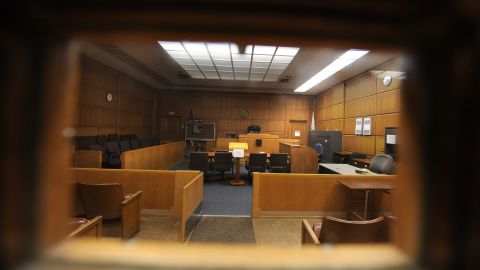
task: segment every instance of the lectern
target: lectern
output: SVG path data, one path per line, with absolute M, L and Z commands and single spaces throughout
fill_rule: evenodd
M 230 185 L 234 185 L 241 186 L 245 185 L 245 181 L 240 179 L 240 159 L 245 157 L 245 153 L 248 149 L 248 143 L 231 142 L 230 144 L 229 142 L 229 148 L 232 152 L 232 156 L 234 157 L 236 166 L 236 177 L 235 179 L 230 181 Z

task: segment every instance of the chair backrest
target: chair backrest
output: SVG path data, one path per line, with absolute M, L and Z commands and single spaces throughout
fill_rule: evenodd
M 257 171 L 265 171 L 266 169 L 267 154 L 265 153 L 251 153 L 248 160 L 248 164 L 249 168 L 253 169 Z
M 377 154 L 372 160 L 369 167 L 369 170 L 376 173 L 385 174 L 391 174 L 393 170 L 394 161 L 392 157 L 390 155 L 382 154 Z
M 323 155 L 323 145 L 320 143 L 316 143 L 315 145 L 315 149 L 318 155 Z
M 288 164 L 288 154 L 286 153 L 274 153 L 270 154 L 270 166 L 285 166 L 285 168 Z
M 217 170 L 228 170 L 232 168 L 233 161 L 232 160 L 232 153 L 230 152 L 215 152 L 214 159 L 214 168 Z
M 367 221 L 350 221 L 329 217 L 324 217 L 321 226 L 319 239 L 320 243 L 333 243 L 331 244 L 340 243 L 370 243 L 381 242 L 384 223 L 384 218 L 382 217 Z
M 208 171 L 209 167 L 208 156 L 208 152 L 190 152 L 189 157 L 189 169 L 193 170 Z
M 120 142 L 121 141 L 128 141 L 130 139 L 130 135 L 122 134 L 123 135 L 119 135 Z
M 140 148 L 140 145 L 138 140 L 134 139 L 132 140 L 130 140 L 130 145 L 132 149 L 136 149 Z
M 98 145 L 100 145 L 105 146 L 107 142 L 107 137 L 104 135 L 98 135 L 96 136 L 95 137 L 96 141 Z
M 138 140 L 136 134 L 129 134 L 128 137 L 129 135 L 129 140 Z
M 359 158 L 364 159 L 362 158 L 367 158 L 367 154 L 355 152 L 351 152 L 353 153 L 350 156 L 350 158 Z
M 121 203 L 124 199 L 124 193 L 121 185 L 117 183 L 93 184 L 83 184 L 85 183 L 77 183 L 77 187 L 85 212 L 87 220 L 88 219 L 98 216 L 102 216 L 104 220 L 120 218 L 121 216 Z
M 130 145 L 128 141 L 124 140 L 125 141 L 120 141 L 120 151 L 122 152 L 126 151 L 131 150 L 131 149 Z
M 107 145 L 107 149 L 106 149 L 108 153 L 118 153 L 120 152 L 120 148 L 118 143 L 116 142 L 107 142 L 106 147 Z
M 107 136 L 107 140 L 110 142 L 119 142 L 119 136 L 116 134 L 108 134 Z

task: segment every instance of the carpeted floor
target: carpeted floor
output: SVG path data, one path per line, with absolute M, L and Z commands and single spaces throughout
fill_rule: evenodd
M 255 243 L 255 239 L 252 222 L 252 218 L 242 217 L 202 217 L 193 232 L 189 243 L 207 243 L 240 244 Z
M 216 172 L 209 172 L 205 174 L 204 191 L 204 199 L 203 206 L 204 210 L 203 215 L 238 216 L 251 216 L 252 188 L 250 185 L 242 186 L 232 186 L 228 184 L 228 180 L 221 180 Z M 173 170 L 184 170 L 188 169 L 188 163 L 185 161 L 171 168 Z M 240 171 L 241 179 L 248 179 L 248 173 L 242 164 Z M 225 175 L 225 179 L 232 179 L 232 174 L 228 171 Z

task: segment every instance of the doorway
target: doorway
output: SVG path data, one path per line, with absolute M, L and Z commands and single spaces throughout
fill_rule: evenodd
M 307 121 L 305 120 L 290 120 L 290 130 L 289 134 L 290 138 L 299 140 L 301 145 L 306 145 L 308 136 L 307 135 L 308 130 Z

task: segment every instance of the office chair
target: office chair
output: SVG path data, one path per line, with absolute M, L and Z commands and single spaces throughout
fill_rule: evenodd
M 107 142 L 106 147 L 107 159 L 105 163 L 106 167 L 113 168 L 120 168 L 121 162 L 120 155 L 120 151 L 119 144 L 116 142 Z
M 224 175 L 225 171 L 227 171 L 231 170 L 233 174 L 233 157 L 231 152 L 215 152 L 214 159 L 214 170 L 216 171 L 220 171 L 222 176 L 222 180 L 224 180 L 225 179 Z
M 330 217 L 324 217 L 321 223 L 317 223 L 313 225 L 313 230 L 320 244 L 331 243 L 331 244 L 348 243 L 370 243 L 383 242 L 384 225 L 384 217 L 380 217 L 372 220 L 364 221 L 351 221 Z
M 120 141 L 120 151 L 122 152 L 131 150 L 131 149 L 130 145 L 128 141 L 124 140 L 125 141 Z
M 248 159 L 247 167 L 249 175 L 253 172 L 266 172 L 267 154 L 265 153 L 251 153 Z
M 108 134 L 107 137 L 107 141 L 110 142 L 118 142 L 120 141 L 119 138 L 118 134 Z
M 199 170 L 205 172 L 209 171 L 209 163 L 208 152 L 191 152 L 189 155 L 189 169 L 192 170 Z
M 275 173 L 287 173 L 288 171 L 288 154 L 286 153 L 274 153 L 270 154 L 270 163 L 269 168 L 270 172 Z
M 131 237 L 140 230 L 140 198 L 143 192 L 139 191 L 134 194 L 125 196 L 121 185 L 117 183 L 95 184 L 91 184 L 77 183 L 77 187 L 83 207 L 85 211 L 85 218 L 91 219 L 97 216 L 102 216 L 102 236 L 115 237 L 121 236 L 123 239 Z
M 372 160 L 369 167 L 369 170 L 376 173 L 383 174 L 391 174 L 393 171 L 394 161 L 392 157 L 388 155 L 384 154 L 377 154 Z
M 323 145 L 320 143 L 316 143 L 315 145 L 315 149 L 317 153 L 318 157 L 318 162 L 320 163 L 322 158 L 323 152 Z

